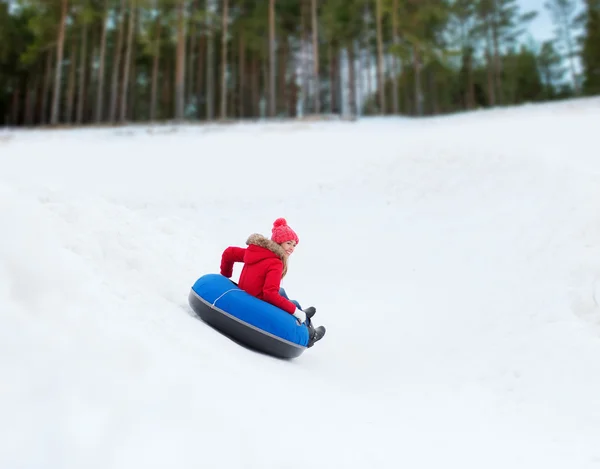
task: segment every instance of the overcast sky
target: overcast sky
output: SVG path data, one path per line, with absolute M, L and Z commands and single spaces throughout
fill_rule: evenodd
M 553 38 L 553 26 L 550 14 L 544 6 L 545 0 L 520 0 L 521 10 L 523 12 L 534 10 L 538 11 L 538 17 L 532 21 L 530 32 L 534 40 L 541 42 L 545 40 Z
M 538 16 L 531 24 L 530 33 L 534 40 L 541 42 L 541 41 L 554 38 L 554 33 L 553 31 L 554 27 L 549 11 L 544 7 L 544 3 L 548 0 L 519 0 L 522 12 L 533 10 L 538 11 Z M 583 8 L 584 3 L 583 0 L 576 0 L 577 6 L 577 12 L 580 12 Z

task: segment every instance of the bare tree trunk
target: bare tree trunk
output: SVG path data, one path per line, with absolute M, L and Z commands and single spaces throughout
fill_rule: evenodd
M 235 65 L 237 56 L 234 41 L 231 42 L 231 47 L 228 48 L 230 52 L 230 56 L 228 60 L 229 66 L 231 70 L 231 81 L 227 84 L 228 94 L 228 98 L 227 102 L 228 104 L 227 115 L 233 118 L 236 114 L 237 94 L 239 86 L 239 70 L 237 70 Z
M 172 68 L 172 55 L 167 55 L 164 60 L 163 71 L 163 76 L 161 81 L 162 85 L 161 96 L 161 117 L 166 117 L 167 113 L 164 111 L 167 109 L 171 109 L 170 104 L 170 94 L 172 82 L 171 81 L 169 72 Z
M 300 11 L 301 30 L 300 49 L 300 58 L 301 64 L 300 68 L 301 92 L 301 105 L 302 113 L 306 114 L 309 107 L 309 71 L 308 54 L 306 50 L 308 39 L 308 28 L 306 24 L 306 18 L 307 14 L 306 12 L 307 0 L 301 0 Z
M 109 0 L 105 0 L 104 7 L 104 12 L 99 61 L 98 80 L 96 93 L 96 108 L 95 119 L 96 123 L 102 122 L 103 116 L 103 103 L 105 59 L 106 51 L 107 28 L 109 7 Z
M 354 45 L 353 41 L 350 41 L 350 45 L 347 46 L 348 66 L 348 74 L 349 98 L 348 102 L 349 108 L 349 114 L 351 118 L 355 117 L 357 113 L 356 104 L 356 97 L 355 76 Z
M 121 58 L 121 53 L 123 41 L 123 35 L 126 9 L 125 0 L 121 0 L 121 19 L 119 22 L 117 44 L 114 53 L 113 72 L 112 76 L 109 121 L 111 122 L 115 122 L 117 114 L 118 92 L 119 77 Z
M 403 73 L 400 78 L 401 84 L 401 89 L 403 92 L 403 100 L 404 106 L 403 106 L 405 114 L 410 115 L 415 113 L 416 105 L 416 96 L 411 96 L 411 92 L 409 84 L 409 78 L 407 73 Z M 401 59 L 401 66 L 404 71 L 408 67 L 407 62 Z
M 131 62 L 133 35 L 135 25 L 134 20 L 135 20 L 136 0 L 130 0 L 128 31 L 125 60 L 124 63 L 124 70 L 122 82 L 120 117 L 120 121 L 122 122 L 126 121 L 127 113 L 128 91 Z
M 370 90 L 369 88 L 365 94 L 364 89 L 364 83 L 365 81 L 362 60 L 363 51 L 361 49 L 360 40 L 352 40 L 352 46 L 356 57 L 359 57 L 354 66 L 355 74 L 355 89 L 357 90 L 356 101 L 357 115 L 364 111 L 364 96 L 370 94 Z M 370 87 L 370 80 L 368 83 Z
M 500 54 L 499 47 L 498 27 L 494 21 L 492 26 L 493 40 L 493 46 L 494 50 L 493 54 L 494 72 L 494 76 L 495 90 L 498 104 L 502 105 L 504 101 L 503 99 L 502 82 L 502 75 Z
M 373 111 L 373 105 L 370 100 L 373 92 L 373 78 L 371 70 L 372 70 L 372 66 L 371 62 L 372 60 L 372 56 L 369 44 L 367 40 L 366 56 L 365 58 L 366 64 L 367 84 L 366 91 L 367 99 L 370 101 L 368 106 L 365 108 L 365 112 L 372 113 Z M 358 60 L 360 61 L 362 65 L 362 61 Z
M 341 71 L 340 62 L 340 49 L 339 44 L 336 44 L 332 52 L 332 66 L 333 70 L 332 75 L 332 104 L 333 112 L 341 113 L 340 96 L 340 75 Z
M 238 55 L 239 63 L 239 89 L 238 104 L 239 108 L 238 110 L 240 118 L 243 118 L 245 115 L 244 99 L 245 83 L 245 68 L 246 64 L 244 35 L 243 30 L 240 32 L 239 45 L 239 57 Z
M 329 89 L 330 93 L 329 106 L 329 113 L 332 114 L 334 113 L 335 105 L 335 84 L 334 59 L 333 46 L 330 41 L 328 44 L 328 51 L 329 73 Z
M 270 71 L 269 67 L 270 63 L 270 52 L 269 54 L 270 45 L 268 37 L 267 37 L 264 45 L 265 49 L 264 54 L 265 59 L 261 60 L 260 67 L 261 65 L 262 80 L 261 84 L 262 86 L 260 91 L 261 101 L 265 103 L 264 109 L 260 104 L 259 107 L 261 117 L 268 116 L 270 115 L 269 108 L 270 82 Z
M 581 93 L 581 92 L 577 78 L 575 67 L 574 59 L 575 55 L 572 36 L 573 32 L 569 24 L 568 18 L 563 10 L 562 15 L 563 29 L 565 36 L 565 40 L 567 48 L 567 52 L 569 59 L 569 65 L 575 93 L 578 97 Z
M 495 90 L 494 69 L 492 47 L 490 36 L 490 23 L 489 16 L 486 20 L 486 41 L 485 50 L 487 65 L 488 94 L 488 102 L 490 106 L 494 106 L 496 102 Z
M 228 9 L 228 0 L 223 0 L 222 26 L 221 55 L 221 98 L 220 102 L 221 108 L 221 119 L 225 121 L 227 114 L 227 65 L 228 61 L 227 56 L 227 41 Z
M 184 107 L 185 101 L 185 60 L 186 38 L 185 7 L 186 0 L 179 0 L 178 5 L 177 47 L 176 62 L 175 95 L 175 120 L 179 121 L 183 120 L 185 111 Z
M 142 10 L 138 6 L 134 25 L 134 35 L 131 64 L 130 68 L 129 89 L 127 94 L 129 95 L 128 101 L 126 118 L 132 121 L 136 121 L 138 117 L 139 111 L 137 107 L 138 89 L 138 83 L 137 58 L 136 60 L 137 52 L 135 46 L 136 42 L 135 38 L 139 35 L 141 23 L 139 20 L 142 15 L 140 14 Z
M 49 49 L 47 52 L 47 58 L 45 75 L 42 94 L 42 101 L 41 122 L 44 126 L 48 121 L 49 116 L 48 109 L 48 104 L 50 92 L 51 84 L 52 61 L 53 57 L 53 49 Z
M 429 70 L 428 77 L 429 90 L 429 94 L 431 102 L 431 115 L 437 115 L 440 113 L 439 96 L 438 97 L 437 82 L 435 76 L 435 70 Z
M 51 125 L 57 125 L 59 120 L 60 108 L 61 80 L 62 82 L 62 64 L 64 48 L 65 33 L 67 12 L 68 10 L 68 0 L 62 0 L 61 21 L 59 28 L 59 34 L 57 42 L 57 58 L 55 72 L 54 92 L 51 115 Z
M 290 59 L 290 70 L 292 78 L 290 82 L 290 88 L 288 96 L 287 107 L 289 117 L 298 117 L 297 101 L 298 99 L 298 88 L 297 84 L 298 76 L 297 70 L 296 63 L 292 55 Z
M 77 53 L 77 41 L 76 36 L 74 33 L 71 44 L 70 58 L 69 75 L 67 89 L 67 107 L 66 111 L 65 122 L 69 124 L 72 122 L 73 114 L 73 109 L 75 94 L 76 69 L 77 65 L 76 61 Z
M 276 78 L 275 59 L 275 0 L 269 0 L 269 60 L 270 80 L 269 86 L 270 90 L 269 97 L 269 116 L 274 118 L 276 110 L 276 95 L 275 91 L 276 87 L 275 78 Z
M 156 37 L 154 43 L 154 53 L 152 75 L 151 95 L 150 118 L 151 122 L 156 120 L 157 97 L 158 85 L 159 70 L 160 58 L 160 47 L 161 33 L 162 25 L 160 17 L 157 20 L 157 28 Z
M 418 47 L 414 45 L 413 50 L 413 56 L 415 87 L 414 100 L 415 98 L 415 112 L 417 116 L 423 116 L 423 105 L 422 82 L 421 84 L 422 76 L 422 63 L 421 58 Z
M 288 51 L 289 46 L 287 38 L 283 37 L 281 40 L 282 43 L 279 49 L 279 56 L 278 63 L 279 67 L 277 93 L 278 91 L 277 100 L 278 106 L 277 113 L 286 113 L 286 102 L 287 98 L 286 81 L 287 61 Z
M 11 125 L 16 127 L 19 123 L 21 94 L 21 84 L 17 82 L 15 85 L 15 91 L 13 92 L 11 108 Z
M 320 100 L 320 91 L 319 68 L 319 58 L 318 35 L 317 10 L 317 0 L 312 0 L 312 27 L 313 49 L 313 60 L 314 68 L 313 72 L 314 88 L 315 93 L 314 102 L 314 111 L 316 114 L 320 114 L 321 103 Z
M 397 50 L 392 55 L 392 96 L 393 114 L 395 115 L 399 114 L 399 105 L 398 82 L 398 69 Z M 398 47 L 398 0 L 393 0 L 392 22 L 393 36 L 393 42 L 394 46 Z
M 197 75 L 196 94 L 197 111 L 197 115 L 199 119 L 201 117 L 202 101 L 203 82 L 204 76 L 203 70 L 205 57 L 206 43 L 206 38 L 202 34 L 198 41 Z
M 474 109 L 475 105 L 475 86 L 473 68 L 473 59 L 472 52 L 471 50 L 467 59 L 467 107 L 469 110 Z
M 195 94 L 194 81 L 194 73 L 195 69 L 194 56 L 196 52 L 197 32 L 197 22 L 194 17 L 198 9 L 198 0 L 193 0 L 191 5 L 190 18 L 191 25 L 189 39 L 189 45 L 187 55 L 188 54 L 186 72 L 186 95 L 185 102 L 189 103 Z
M 492 54 L 489 48 L 486 48 L 485 55 L 486 53 L 487 65 L 488 103 L 490 106 L 494 106 L 496 104 L 495 93 L 493 66 Z
M 381 0 L 376 0 L 376 23 L 377 45 L 377 65 L 379 105 L 379 113 L 383 115 L 385 112 L 385 85 L 383 71 L 383 52 L 382 29 L 382 15 Z
M 259 92 L 259 71 L 258 54 L 254 51 L 252 59 L 251 87 L 252 103 L 252 113 L 253 117 L 257 117 L 259 114 L 259 99 L 260 101 Z
M 32 125 L 37 125 L 40 123 L 42 106 L 42 100 L 44 89 L 44 77 L 42 60 L 40 60 L 40 64 L 38 70 L 36 78 L 36 87 L 35 94 L 36 98 L 34 104 L 32 112 Z
M 39 77 L 38 72 L 37 74 L 38 65 L 36 65 L 33 70 L 33 73 L 29 72 L 25 109 L 24 125 L 29 126 L 33 125 L 33 120 Z
M 213 10 L 212 5 L 214 0 L 207 0 L 207 19 L 206 17 L 207 25 L 207 49 L 206 72 L 207 77 L 206 82 L 207 89 L 206 94 L 206 116 L 209 121 L 213 119 L 214 115 L 214 73 L 213 69 L 214 61 L 214 34 L 212 24 L 212 18 Z
M 297 108 L 296 104 L 297 96 L 297 89 L 296 64 L 294 52 L 289 38 L 286 38 L 286 63 L 284 72 L 285 76 L 284 85 L 285 86 L 284 95 L 285 103 L 284 107 L 287 117 L 297 117 Z
M 91 44 L 91 49 L 88 45 L 89 52 L 87 55 L 85 67 L 85 91 L 84 106 L 82 114 L 82 122 L 86 122 L 88 120 L 94 123 L 95 113 L 95 102 L 97 82 L 98 80 L 97 72 L 94 72 L 95 65 L 99 56 L 100 43 L 100 39 L 102 32 L 102 27 L 100 21 L 97 27 L 91 27 L 89 33 L 88 44 Z
M 82 44 L 80 58 L 78 92 L 77 101 L 76 120 L 77 124 L 81 124 L 83 120 L 83 112 L 85 104 L 85 100 L 86 94 L 85 89 L 85 82 L 87 67 L 87 45 L 88 23 L 84 18 Z

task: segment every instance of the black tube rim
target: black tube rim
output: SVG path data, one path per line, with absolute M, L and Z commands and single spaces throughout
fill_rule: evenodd
M 236 317 L 225 311 L 201 297 L 198 293 L 191 289 L 191 292 L 194 296 L 208 307 L 219 312 L 229 318 L 254 330 L 271 338 L 279 341 L 286 344 L 297 348 L 301 350 L 307 349 L 307 347 L 288 340 L 271 333 L 255 326 Z

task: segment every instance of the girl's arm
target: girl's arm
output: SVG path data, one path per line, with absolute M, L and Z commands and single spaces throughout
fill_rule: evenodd
M 244 256 L 246 249 L 237 247 L 229 247 L 224 250 L 222 256 L 220 268 L 221 275 L 231 279 L 233 272 L 233 267 L 235 262 L 243 262 Z
M 291 314 L 293 314 L 297 308 L 295 304 L 279 294 L 281 280 L 283 269 L 283 264 L 280 262 L 275 262 L 269 267 L 267 271 L 263 288 L 263 299 L 277 307 Z

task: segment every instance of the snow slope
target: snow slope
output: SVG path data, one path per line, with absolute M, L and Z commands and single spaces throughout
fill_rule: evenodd
M 600 468 L 600 154 L 598 148 L 599 98 L 425 119 L 368 119 L 358 122 L 255 124 L 223 126 L 135 126 L 113 130 L 0 131 L 0 467 L 13 469 L 250 468 L 506 468 Z M 217 271 L 223 248 L 242 244 L 253 231 L 268 234 L 273 219 L 284 215 L 301 238 L 283 285 L 293 298 L 318 308 L 316 320 L 329 328 L 325 339 L 294 361 L 277 360 L 242 348 L 195 318 L 186 302 L 189 288 L 198 276 Z

